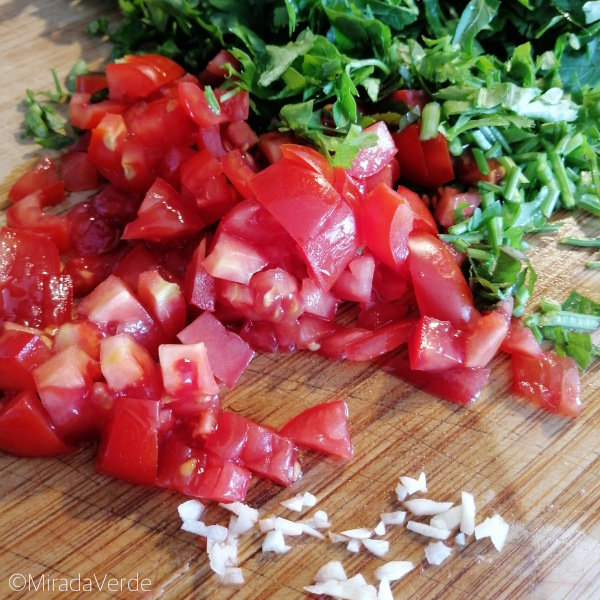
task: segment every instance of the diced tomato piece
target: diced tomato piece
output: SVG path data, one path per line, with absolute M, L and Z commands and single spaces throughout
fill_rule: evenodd
M 316 173 L 326 178 L 330 183 L 334 183 L 334 170 L 333 166 L 326 157 L 317 151 L 307 146 L 297 144 L 285 143 L 281 145 L 281 153 L 282 157 L 295 162 L 301 166 L 312 170 Z
M 197 128 L 194 122 L 187 115 L 177 98 L 164 97 L 150 102 L 139 102 L 133 105 L 124 115 L 128 130 L 138 143 L 157 152 L 159 158 L 167 148 L 174 146 L 191 146 L 195 143 L 197 135 Z
M 73 206 L 66 215 L 69 223 L 70 243 L 77 256 L 101 255 L 107 254 L 116 248 L 122 231 L 120 227 L 98 213 L 93 204 L 84 201 Z
M 82 349 L 93 359 L 99 361 L 100 359 L 100 344 L 105 335 L 95 324 L 84 320 L 71 323 L 72 322 L 65 323 L 60 326 L 53 337 L 52 350 L 54 353 L 58 353 L 72 346 L 76 346 Z
M 408 342 L 409 355 L 411 369 L 422 371 L 437 371 L 449 369 L 464 364 L 465 351 L 458 332 L 450 322 L 443 321 L 427 316 L 423 316 L 412 330 Z
M 247 320 L 240 331 L 240 335 L 255 351 L 266 353 L 274 353 L 278 351 L 279 345 L 272 323 L 251 320 Z
M 185 326 L 187 315 L 187 307 L 185 298 L 180 286 L 176 283 L 167 281 L 157 270 L 150 270 L 141 273 L 138 279 L 137 295 L 144 306 L 160 325 L 165 334 L 165 341 L 173 341 L 175 337 Z
M 485 181 L 496 184 L 500 182 L 504 177 L 506 173 L 505 168 L 494 158 L 490 158 L 486 159 L 489 171 L 485 176 L 480 170 L 471 152 L 466 150 L 456 161 L 456 169 L 457 175 L 460 180 L 468 185 L 475 185 L 480 181 Z
M 228 64 L 234 70 L 239 72 L 240 68 L 240 63 L 229 51 L 222 49 L 208 62 L 204 71 L 200 74 L 199 78 L 203 83 L 213 85 L 218 85 L 229 77 L 229 70 L 227 67 Z
M 224 173 L 240 194 L 246 199 L 250 198 L 253 194 L 248 184 L 256 174 L 256 167 L 252 168 L 240 150 L 237 148 L 228 152 L 219 158 Z
M 81 300 L 77 307 L 78 314 L 97 324 L 108 334 L 128 333 L 154 356 L 160 343 L 164 342 L 164 334 L 159 326 L 123 281 L 114 275 L 111 275 L 94 289 L 91 293 Z
M 253 357 L 254 353 L 249 345 L 236 333 L 227 329 L 211 312 L 204 312 L 177 335 L 182 344 L 191 344 L 201 342 L 206 346 L 208 359 L 215 376 L 222 381 L 231 389 Z
M 449 227 L 455 224 L 455 211 L 461 206 L 461 211 L 465 218 L 471 217 L 475 209 L 481 202 L 481 198 L 478 192 L 463 192 L 449 186 L 443 187 L 439 198 L 437 202 L 434 214 L 438 223 L 444 227 Z
M 190 262 L 188 264 L 186 271 L 184 289 L 185 296 L 188 303 L 202 310 L 214 311 L 216 298 L 215 283 L 214 277 L 208 273 L 203 264 L 206 254 L 206 238 L 203 238 L 197 247 Z
M 235 148 L 243 152 L 246 152 L 254 147 L 258 144 L 259 138 L 247 121 L 233 121 L 226 126 L 225 132 L 225 136 Z
M 1 228 L 0 233 L 0 319 L 34 327 L 42 327 L 59 325 L 70 317 L 72 293 L 70 281 L 60 275 L 60 257 L 55 244 L 50 240 L 36 234 L 20 230 Z
M 172 396 L 181 397 L 199 395 L 215 395 L 219 393 L 219 389 L 209 362 L 207 348 L 202 342 L 187 344 L 160 344 L 159 349 L 159 362 L 162 374 L 165 391 Z
M 86 152 L 80 152 L 72 151 L 63 155 L 60 163 L 61 177 L 64 182 L 65 188 L 70 191 L 84 191 L 98 189 L 100 182 L 96 168 L 89 159 Z
M 408 255 L 408 237 L 413 228 L 414 214 L 410 206 L 402 196 L 384 184 L 379 184 L 365 199 L 362 224 L 365 238 L 369 248 L 377 258 L 393 269 L 400 273 L 407 275 L 408 271 L 407 261 Z
M 361 187 L 365 196 L 379 185 L 384 184 L 391 188 L 394 188 L 398 180 L 400 174 L 400 170 L 398 162 L 394 157 L 388 163 L 381 168 L 378 172 L 371 176 L 362 179 L 358 179 L 357 182 Z
M 127 136 L 127 129 L 123 115 L 107 113 L 92 131 L 88 149 L 88 159 L 98 168 L 99 173 L 120 189 L 129 190 L 129 186 L 122 163 L 123 150 Z
M 201 264 L 212 277 L 243 284 L 248 284 L 253 274 L 268 266 L 269 260 L 263 248 L 259 248 L 221 229 L 216 233 L 214 244 L 207 256 Z
M 444 321 L 449 321 L 458 329 L 464 328 L 480 315 L 474 306 L 472 293 L 458 265 L 442 242 L 437 237 L 427 233 L 414 233 L 409 236 L 408 245 L 409 252 L 408 262 L 416 297 L 421 315 L 426 315 Z
M 358 361 L 366 361 L 391 351 L 408 342 L 413 329 L 417 324 L 417 318 L 410 317 L 397 322 L 386 325 L 375 330 L 368 336 L 362 337 L 355 341 L 351 342 L 344 347 L 344 355 L 347 360 Z
M 497 353 L 507 334 L 509 329 L 509 320 L 505 315 L 498 311 L 483 315 L 483 316 L 477 320 L 473 328 L 467 331 L 463 332 L 463 337 L 465 352 L 465 356 L 464 365 L 470 367 L 486 367 Z
M 234 461 L 261 476 L 286 486 L 290 485 L 299 477 L 299 466 L 292 441 L 273 430 L 235 413 L 228 411 L 224 411 L 219 420 L 216 431 L 206 440 L 205 448 L 223 458 Z
M 51 421 L 63 439 L 76 442 L 85 441 L 97 433 L 99 426 L 99 417 L 88 401 L 94 382 L 101 378 L 99 363 L 93 359 L 82 349 L 77 346 L 71 346 L 59 352 L 33 370 L 33 375 L 42 404 L 48 413 Z
M 39 399 L 32 390 L 26 389 L 10 399 L 5 405 L 0 408 L 0 450 L 18 456 L 36 457 L 47 456 L 54 456 L 67 453 L 73 450 L 58 435 L 51 423 Z
M 401 180 L 428 188 L 435 188 L 454 179 L 454 172 L 446 139 L 440 132 L 436 138 L 425 141 L 420 141 L 420 123 L 415 123 L 391 135 L 398 149 L 396 157 L 400 166 Z
M 328 319 L 321 318 L 312 314 L 305 313 L 298 318 L 299 328 L 296 343 L 297 349 L 307 349 L 313 351 L 319 350 L 323 340 L 332 334 L 337 330 L 337 324 Z
M 91 93 L 87 92 L 76 92 L 71 97 L 69 104 L 69 120 L 74 127 L 85 130 L 91 130 L 98 126 L 102 119 L 107 114 L 124 114 L 129 107 L 129 103 L 121 100 L 112 99 L 108 99 L 98 102 L 91 102 Z
M 318 354 L 327 358 L 334 360 L 339 360 L 345 358 L 345 349 L 353 344 L 358 344 L 361 340 L 365 340 L 371 338 L 373 331 L 359 327 L 346 327 L 338 326 L 335 331 L 321 341 L 320 346 L 317 351 Z
M 348 409 L 346 403 L 342 401 L 333 401 L 316 405 L 305 410 L 293 417 L 279 430 L 281 435 L 288 437 L 301 447 L 317 451 L 337 459 L 349 461 L 353 459 L 353 450 L 351 442 L 348 419 Z
M 112 392 L 121 396 L 129 396 L 137 398 L 159 399 L 162 393 L 162 382 L 159 369 L 149 352 L 129 335 L 125 334 L 118 334 L 102 339 L 100 346 L 100 367 L 107 384 Z
M 403 319 L 408 313 L 411 307 L 402 299 L 389 302 L 385 302 L 377 301 L 361 306 L 357 321 L 357 325 L 360 327 L 373 330 Z
M 552 351 L 547 351 L 542 358 L 533 357 L 522 354 L 512 354 L 513 376 L 512 392 L 521 396 L 547 411 L 572 418 L 579 416 L 581 412 L 581 396 L 579 371 L 575 360 L 569 356 L 560 356 Z
M 364 253 L 359 256 L 351 260 L 346 270 L 342 272 L 336 281 L 332 289 L 333 293 L 341 300 L 347 300 L 357 302 L 368 302 L 371 297 L 375 264 L 373 256 L 367 253 Z
M 217 111 L 209 102 L 205 90 L 195 83 L 188 81 L 179 82 L 178 89 L 180 102 L 189 117 L 198 125 L 204 128 L 208 128 L 228 121 L 229 117 L 225 110 L 219 105 Z M 212 92 L 216 97 L 216 93 Z
M 351 176 L 359 178 L 364 178 L 373 176 L 382 169 L 394 158 L 397 153 L 397 148 L 385 122 L 380 121 L 364 128 L 364 132 L 374 133 L 377 137 L 377 142 L 374 146 L 363 148 L 359 151 L 354 161 L 353 165 L 348 171 Z
M 186 443 L 177 433 L 172 433 L 160 444 L 158 479 L 158 486 L 176 490 L 188 496 L 226 503 L 245 500 L 252 473 L 245 468 L 196 446 Z
M 122 397 L 117 400 L 113 416 L 102 435 L 95 463 L 96 469 L 101 473 L 137 484 L 151 486 L 156 484 L 158 465 L 158 439 L 160 402 L 156 400 Z
M 422 113 L 424 106 L 430 101 L 430 97 L 426 91 L 418 89 L 401 89 L 391 92 L 385 99 L 386 102 L 403 102 L 409 110 L 415 107 L 420 107 L 420 113 Z
M 103 187 L 100 191 L 92 196 L 89 201 L 93 208 L 102 218 L 107 220 L 116 226 L 123 227 L 136 217 L 138 209 L 143 199 L 142 195 L 123 190 L 110 184 Z
M 196 154 L 196 150 L 188 146 L 171 146 L 162 155 L 156 165 L 156 175 L 177 189 L 179 188 L 181 167 L 186 161 L 190 159 Z
M 268 164 L 272 164 L 284 157 L 281 149 L 282 144 L 293 144 L 297 143 L 297 139 L 292 134 L 275 131 L 271 131 L 259 135 L 258 151 Z
M 340 300 L 331 291 L 327 292 L 323 291 L 310 277 L 303 277 L 300 293 L 301 302 L 305 312 L 328 320 L 333 320 Z
M 110 275 L 124 255 L 127 249 L 126 247 L 119 247 L 111 252 L 101 256 L 74 256 L 67 260 L 63 268 L 63 275 L 71 280 L 73 288 L 73 297 L 80 298 L 90 292 Z
M 163 86 L 184 75 L 185 70 L 175 62 L 168 58 L 157 54 L 145 54 L 141 55 L 127 55 L 117 62 L 108 64 L 105 70 L 110 96 L 117 99 L 126 98 L 130 100 L 146 98 Z
M 386 363 L 383 368 L 394 375 L 431 394 L 452 402 L 460 404 L 467 404 L 475 400 L 479 395 L 490 375 L 490 368 L 476 368 L 460 366 L 440 371 L 416 371 L 411 369 L 409 361 L 403 358 L 394 358 Z
M 64 198 L 64 189 L 61 195 L 59 189 L 62 184 L 58 178 L 55 163 L 49 155 L 43 155 L 34 166 L 30 167 L 11 187 L 8 193 L 8 200 L 14 203 L 35 192 L 49 191 L 49 198 L 46 199 L 44 206 L 55 204 Z
M 179 241 L 196 233 L 204 227 L 204 223 L 193 206 L 186 203 L 175 189 L 163 180 L 156 178 L 152 186 L 148 191 L 139 209 L 137 219 L 127 224 L 122 236 L 123 239 L 144 239 L 150 242 L 162 242 Z
M 545 354 L 530 328 L 524 325 L 522 321 L 517 319 L 512 319 L 509 326 L 508 332 L 500 347 L 501 350 L 509 354 L 519 354 L 529 356 L 535 358 L 542 359 Z
M 24 230 L 44 236 L 51 240 L 62 254 L 70 249 L 70 222 L 64 216 L 44 214 L 42 210 L 44 201 L 42 192 L 34 192 L 9 207 L 6 212 L 6 224 L 11 228 Z
M 83 93 L 94 94 L 99 91 L 107 89 L 108 85 L 106 76 L 104 72 L 88 72 L 77 75 L 75 81 L 75 93 Z
M 27 389 L 36 392 L 37 388 L 32 373 L 33 369 L 50 358 L 52 352 L 40 336 L 32 332 L 15 329 L 5 329 L 0 335 L 0 391 L 19 391 Z

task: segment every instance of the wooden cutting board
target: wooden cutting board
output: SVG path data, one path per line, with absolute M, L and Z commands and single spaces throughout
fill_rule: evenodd
M 583 375 L 583 414 L 575 422 L 552 416 L 510 396 L 510 362 L 503 356 L 494 361 L 493 375 L 483 395 L 470 406 L 461 407 L 435 399 L 366 364 L 333 363 L 307 353 L 255 357 L 239 383 L 223 400 L 229 408 L 276 427 L 307 406 L 340 397 L 348 401 L 355 452 L 355 461 L 344 465 L 307 453 L 302 455 L 304 477 L 288 490 L 266 482 L 253 483 L 247 501 L 266 515 L 294 516 L 278 504 L 298 492 L 311 491 L 319 500 L 317 507 L 328 513 L 334 531 L 377 525 L 380 512 L 401 509 L 393 491 L 400 475 L 417 476 L 423 470 L 428 478 L 429 498 L 459 502 L 461 489 L 474 493 L 478 522 L 497 513 L 511 525 L 506 545 L 500 553 L 485 539 L 453 547 L 453 555 L 439 567 L 426 564 L 424 550 L 428 541 L 402 527 L 388 528 L 390 551 L 382 560 L 364 550 L 354 555 L 341 546 L 308 537 L 289 540 L 292 549 L 283 556 L 262 553 L 259 533 L 241 538 L 239 554 L 246 581 L 242 587 L 222 587 L 210 571 L 202 540 L 181 530 L 176 507 L 185 499 L 177 494 L 135 487 L 94 473 L 91 449 L 61 459 L 27 460 L 0 455 L 0 597 L 35 597 L 35 586 L 45 585 L 43 598 L 84 598 L 255 599 L 300 600 L 318 568 L 331 559 L 341 560 L 350 576 L 360 572 L 372 583 L 374 569 L 388 560 L 412 560 L 418 567 L 393 587 L 397 599 L 521 598 L 529 600 L 600 598 L 600 370 Z M 38 90 L 50 88 L 52 66 L 64 77 L 77 57 L 96 64 L 108 55 L 108 46 L 85 35 L 85 24 L 102 14 L 115 14 L 111 3 L 99 1 L 37 0 L 33 2 L 0 0 L 0 130 L 3 136 L 0 163 L 0 198 L 4 209 L 8 186 L 36 159 L 38 149 L 20 139 L 22 116 L 20 103 L 27 87 Z M 536 293 L 561 301 L 573 287 L 600 301 L 600 273 L 583 269 L 592 252 L 565 250 L 550 236 L 534 241 L 533 261 L 539 277 Z M 597 220 L 565 216 L 564 233 L 597 235 Z M 30 593 L 13 594 L 9 586 L 13 574 L 25 575 Z M 226 523 L 226 511 L 211 506 L 206 521 Z M 145 581 L 146 592 L 127 592 L 137 578 Z M 79 576 L 83 592 L 60 591 L 66 580 L 75 588 Z M 93 592 L 84 592 L 85 579 L 98 580 Z M 110 578 L 125 580 L 110 589 L 106 589 Z

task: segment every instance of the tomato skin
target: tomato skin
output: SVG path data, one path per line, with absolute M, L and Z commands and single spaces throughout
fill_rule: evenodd
M 448 250 L 438 238 L 428 233 L 421 233 L 415 232 L 409 237 L 408 244 L 409 253 L 408 262 L 416 297 L 421 315 L 426 315 L 444 321 L 449 321 L 455 328 L 462 329 L 469 326 L 479 315 L 473 304 L 472 293 L 459 267 Z M 444 302 L 440 302 L 439 298 L 444 298 Z
M 253 196 L 251 189 L 250 191 L 249 183 L 256 174 L 256 167 L 252 168 L 240 150 L 236 148 L 223 155 L 220 159 L 221 166 L 224 173 L 245 200 Z
M 416 371 L 411 369 L 409 361 L 403 358 L 394 358 L 384 365 L 384 370 L 437 397 L 459 404 L 468 404 L 476 399 L 487 382 L 491 371 L 487 368 L 476 368 L 461 366 L 439 371 Z
M 31 332 L 14 329 L 5 329 L 0 335 L 0 390 L 13 392 L 27 389 L 36 392 L 37 388 L 32 373 L 33 369 L 50 358 L 51 351 L 41 337 Z
M 409 358 L 411 369 L 419 371 L 441 371 L 462 365 L 464 362 L 465 350 L 458 331 L 449 322 L 440 320 L 427 316 L 423 316 L 411 331 L 408 341 Z
M 72 448 L 65 443 L 58 435 L 50 422 L 47 414 L 35 393 L 31 390 L 27 389 L 14 396 L 0 408 L 0 450 L 20 457 L 33 457 L 54 456 L 72 452 Z
M 105 73 L 101 72 L 87 72 L 76 76 L 75 83 L 75 93 L 82 93 L 93 94 L 102 90 L 107 89 L 108 85 Z
M 226 384 L 229 388 L 233 388 L 238 379 L 253 357 L 254 353 L 248 344 L 237 334 L 229 330 L 213 315 L 209 312 L 204 312 L 185 328 L 180 331 L 177 337 L 184 344 L 189 344 L 201 342 L 206 346 L 209 363 L 215 376 Z
M 234 461 L 261 476 L 286 486 L 291 485 L 297 478 L 299 469 L 293 444 L 289 439 L 269 428 L 258 424 L 238 414 L 228 411 L 224 411 L 218 422 L 216 431 L 206 441 L 205 448 L 225 459 Z
M 316 405 L 305 410 L 290 419 L 278 432 L 282 435 L 289 438 L 302 447 L 319 452 L 340 460 L 349 461 L 353 460 L 353 450 L 349 428 L 348 415 L 348 409 L 346 403 L 339 400 Z
M 512 354 L 513 378 L 512 390 L 514 394 L 521 396 L 547 411 L 571 418 L 579 416 L 581 412 L 581 399 L 580 380 L 578 368 L 574 358 L 567 356 L 560 356 L 552 351 L 546 351 L 541 359 L 523 354 Z
M 129 103 L 118 100 L 109 99 L 98 102 L 91 102 L 91 93 L 81 92 L 76 92 L 71 97 L 69 104 L 69 120 L 74 127 L 85 130 L 91 130 L 98 126 L 103 117 L 108 113 L 115 114 L 124 114 L 129 107 Z
M 117 399 L 113 416 L 102 435 L 95 463 L 96 469 L 101 473 L 136 484 L 150 486 L 156 484 L 158 464 L 159 401 L 127 397 Z

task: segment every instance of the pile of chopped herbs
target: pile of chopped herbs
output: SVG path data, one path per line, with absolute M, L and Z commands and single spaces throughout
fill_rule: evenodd
M 113 59 L 128 53 L 159 52 L 176 60 L 195 74 L 222 48 L 229 50 L 242 65 L 223 86 L 239 86 L 250 92 L 255 127 L 292 132 L 317 148 L 336 165 L 348 167 L 359 149 L 374 142 L 362 129 L 375 120 L 383 120 L 398 129 L 422 117 L 404 105 L 384 101 L 390 92 L 398 88 L 425 89 L 433 101 L 422 118 L 422 131 L 443 133 L 456 157 L 468 147 L 484 175 L 488 158 L 498 159 L 506 174 L 499 184 L 480 182 L 481 205 L 470 218 L 462 218 L 441 237 L 467 253 L 469 275 L 482 308 L 513 296 L 515 317 L 524 314 L 536 277 L 527 255 L 527 233 L 556 231 L 559 225 L 550 219 L 560 209 L 581 209 L 600 217 L 600 0 L 451 0 L 117 0 L 123 17 L 117 24 L 104 19 L 89 24 L 89 32 L 108 36 L 113 44 Z M 597 304 L 567 300 L 567 306 L 547 301 L 527 321 L 539 338 L 552 339 L 559 351 L 575 356 L 583 369 L 598 353 L 588 333 L 599 326 Z M 33 97 L 28 98 L 41 122 L 44 116 Z M 43 126 L 36 136 L 44 144 Z M 584 316 L 566 319 L 566 313 Z M 55 133 L 49 126 L 48 138 Z

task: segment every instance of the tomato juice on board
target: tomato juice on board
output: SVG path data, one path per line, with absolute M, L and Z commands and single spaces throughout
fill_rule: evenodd
M 454 222 L 455 209 L 463 205 L 445 185 L 455 179 L 455 164 L 443 137 L 420 141 L 418 124 L 392 133 L 382 120 L 367 128 L 377 143 L 360 151 L 352 168 L 334 167 L 324 156 L 286 134 L 254 132 L 248 123 L 250 101 L 246 91 L 225 94 L 210 88 L 169 59 L 152 54 L 131 57 L 107 66 L 105 76 L 80 77 L 69 107 L 71 122 L 84 132 L 76 146 L 55 159 L 46 154 L 10 188 L 6 227 L 0 229 L 0 289 L 2 296 L 0 342 L 0 450 L 22 456 L 43 456 L 71 452 L 83 445 L 98 443 L 96 467 L 100 472 L 143 485 L 165 487 L 188 495 L 220 501 L 244 500 L 252 475 L 289 486 L 299 477 L 298 446 L 342 460 L 352 460 L 347 408 L 342 398 L 300 412 L 278 431 L 220 406 L 221 390 L 234 386 L 256 351 L 311 351 L 330 359 L 379 362 L 383 369 L 451 402 L 466 404 L 478 397 L 490 374 L 490 362 L 498 352 L 511 353 L 514 367 L 513 392 L 552 412 L 574 418 L 581 411 L 579 374 L 575 360 L 544 350 L 512 314 L 512 303 L 504 302 L 484 312 L 475 307 L 472 290 L 462 270 L 464 256 L 437 236 Z M 88 198 L 59 214 L 50 210 L 73 191 L 87 191 Z M 335 317 L 352 304 L 356 319 L 350 324 Z M 107 98 L 93 103 L 92 94 L 107 88 Z M 468 197 L 471 210 L 481 201 L 473 190 Z M 408 184 L 428 188 L 421 197 Z M 215 67 L 214 80 L 224 75 Z

